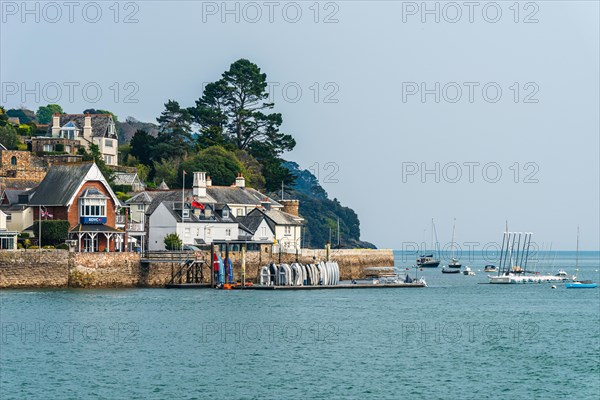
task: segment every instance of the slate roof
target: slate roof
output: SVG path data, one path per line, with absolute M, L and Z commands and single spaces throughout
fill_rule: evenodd
M 86 164 L 64 165 L 53 165 L 49 170 L 45 178 L 39 185 L 30 201 L 29 205 L 34 206 L 40 205 L 45 206 L 62 206 L 67 205 L 69 201 L 75 193 L 84 178 L 93 165 L 91 162 Z
M 193 189 L 186 189 L 184 195 L 186 202 L 193 198 L 201 203 L 218 205 L 229 204 L 240 204 L 252 206 L 260 206 L 262 201 L 267 200 L 273 207 L 282 207 L 282 205 L 265 195 L 254 189 L 248 188 L 217 186 L 212 186 L 207 188 L 207 197 L 199 197 L 193 196 Z M 144 202 L 144 204 L 150 204 L 150 207 L 146 210 L 146 214 L 152 214 L 161 202 L 167 201 L 176 202 L 181 202 L 182 194 L 182 190 L 170 190 L 166 191 L 147 191 L 141 192 L 127 201 L 127 204 Z M 146 198 L 151 201 L 145 202 Z
M 30 195 L 32 194 L 34 190 L 32 189 L 28 190 L 18 189 L 5 189 L 3 193 L 4 193 L 4 198 L 6 198 L 7 199 L 9 204 L 18 204 L 19 200 L 19 196 L 27 194 Z
M 141 185 L 141 182 L 138 177 L 137 173 L 133 173 L 115 172 L 113 175 L 113 180 L 114 184 L 119 185 L 134 185 L 132 184 L 139 182 Z
M 254 213 L 252 212 L 247 215 L 243 217 L 237 217 L 237 220 L 244 226 L 253 234 L 254 234 L 260 225 L 265 218 L 267 223 L 273 232 L 275 229 L 273 221 L 267 218 L 261 213 Z
M 152 201 L 152 199 L 148 193 L 149 192 L 140 192 L 126 201 L 125 203 L 128 204 L 150 204 Z
M 267 210 L 263 208 L 256 208 L 249 213 L 243 220 L 245 225 L 250 228 L 250 226 L 248 225 L 255 226 L 254 232 L 262 220 L 264 218 L 271 229 L 275 232 L 275 225 L 302 225 L 303 218 L 295 216 L 279 210 Z
M 208 222 L 213 223 L 235 223 L 236 221 L 231 218 L 222 218 L 217 214 L 213 212 L 209 218 L 199 218 L 193 214 L 192 210 L 190 209 L 189 216 L 185 218 L 185 222 L 189 222 L 204 223 Z M 181 211 L 181 200 L 177 201 L 164 201 L 158 204 L 164 204 L 167 209 L 174 217 L 177 222 L 182 222 Z
M 90 114 L 92 129 L 92 137 L 109 137 L 116 138 L 116 127 L 112 136 L 108 134 L 109 130 L 108 129 L 111 124 L 115 125 L 111 114 Z M 60 114 L 59 119 L 60 127 L 67 125 L 70 121 L 79 130 L 83 131 L 85 124 L 85 120 L 86 114 Z M 51 123 L 48 128 L 48 136 L 51 136 L 52 128 Z

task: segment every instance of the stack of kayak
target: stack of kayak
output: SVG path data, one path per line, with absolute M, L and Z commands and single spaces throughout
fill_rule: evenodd
M 338 285 L 340 278 L 340 272 L 337 262 L 328 262 L 313 264 L 302 264 L 298 263 L 286 264 L 272 264 L 261 267 L 260 276 L 260 285 L 265 286 L 315 286 Z

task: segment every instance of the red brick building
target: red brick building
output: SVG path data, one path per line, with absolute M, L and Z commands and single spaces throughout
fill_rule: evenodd
M 95 163 L 89 164 L 77 164 L 55 165 L 50 168 L 45 178 L 36 189 L 29 203 L 34 210 L 34 220 L 42 219 L 66 220 L 70 223 L 69 239 L 74 240 L 76 250 L 85 252 L 120 251 L 125 248 L 125 232 L 116 228 L 116 216 L 120 203 L 103 175 Z

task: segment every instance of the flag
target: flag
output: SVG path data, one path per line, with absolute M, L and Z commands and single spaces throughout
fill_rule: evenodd
M 193 200 L 191 204 L 192 208 L 197 208 L 203 210 L 205 209 L 205 207 L 202 203 L 198 202 L 197 202 Z
M 183 170 L 183 175 L 186 175 L 187 174 L 185 170 Z

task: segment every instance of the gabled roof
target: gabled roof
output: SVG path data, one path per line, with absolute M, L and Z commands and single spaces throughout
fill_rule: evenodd
M 256 231 L 264 219 L 273 233 L 275 228 L 273 221 L 267 218 L 264 214 L 257 212 L 252 212 L 247 215 L 243 217 L 237 217 L 236 219 L 244 226 L 245 226 L 253 235 Z
M 28 195 L 30 196 L 33 192 L 33 190 L 9 189 L 5 189 L 3 192 L 3 198 L 7 198 L 8 204 L 18 204 L 20 195 Z
M 139 178 L 137 173 L 116 172 L 112 175 L 114 176 L 113 180 L 114 184 L 119 185 L 131 185 L 137 182 L 141 184 L 141 180 Z
M 74 197 L 86 181 L 99 181 L 104 185 L 114 202 L 118 205 L 119 201 L 99 169 L 95 163 L 86 163 L 84 164 L 73 164 L 53 165 L 48 171 L 45 178 L 38 186 L 29 203 L 30 206 L 68 206 L 74 201 Z
M 278 210 L 273 209 L 269 210 L 262 208 L 256 208 L 249 213 L 247 217 L 254 217 L 262 214 L 266 219 L 267 217 L 267 222 L 271 221 L 274 225 L 302 225 L 303 218 L 295 216 L 285 212 Z
M 150 204 L 152 201 L 152 199 L 148 193 L 149 192 L 140 192 L 129 199 L 124 203 L 129 204 Z

